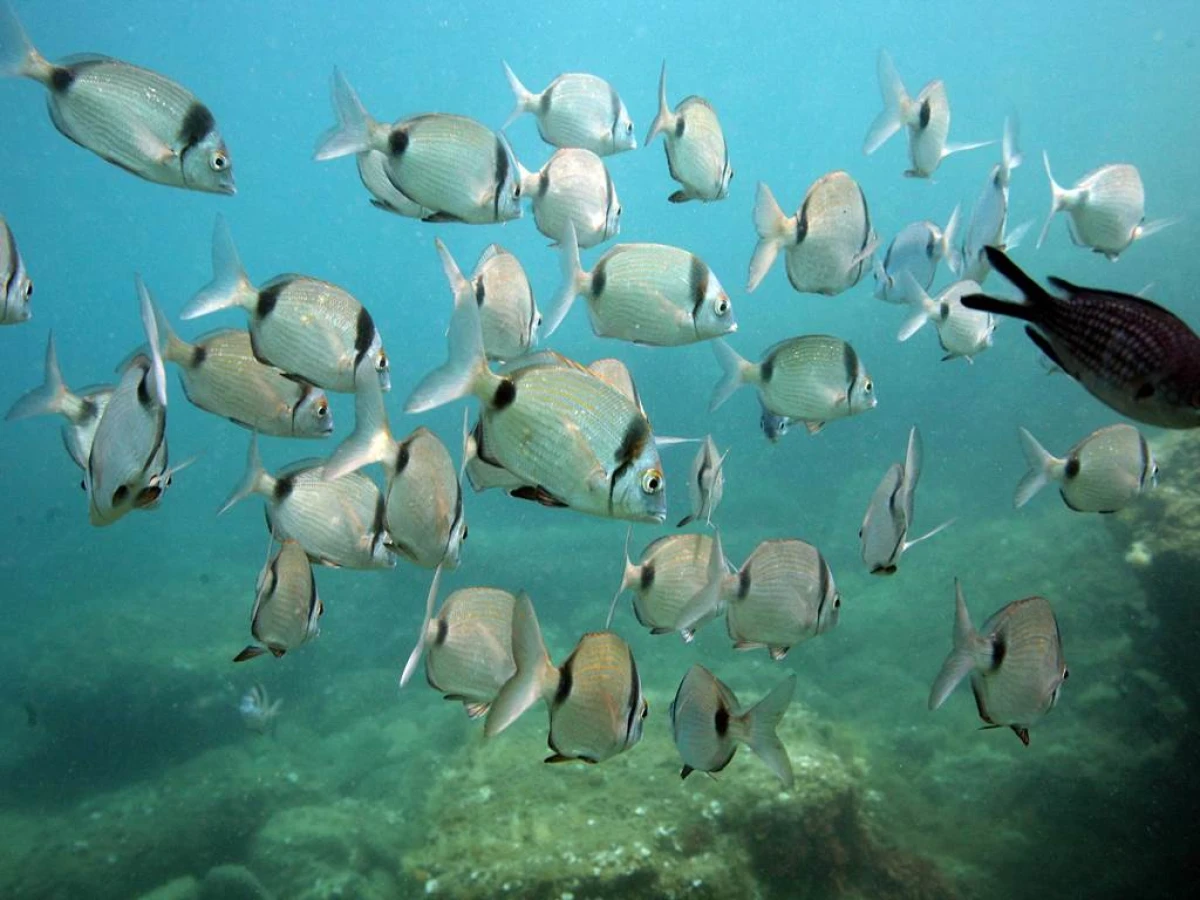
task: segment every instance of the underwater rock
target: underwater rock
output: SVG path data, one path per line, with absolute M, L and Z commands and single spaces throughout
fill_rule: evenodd
M 272 893 L 265 888 L 252 871 L 244 866 L 227 864 L 214 867 L 207 872 L 200 887 L 199 900 L 274 900 Z
M 186 875 L 172 880 L 151 891 L 140 896 L 137 900 L 200 900 L 200 884 L 194 876 Z

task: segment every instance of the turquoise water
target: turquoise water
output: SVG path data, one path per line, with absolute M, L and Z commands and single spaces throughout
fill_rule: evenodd
M 1143 568 L 1126 562 L 1132 520 L 1070 514 L 1050 491 L 1016 512 L 1010 495 L 1024 468 L 1015 428 L 1023 424 L 1055 453 L 1118 417 L 1062 375 L 1048 376 L 1015 322 L 1000 322 L 995 345 L 972 364 L 944 362 L 931 332 L 897 343 L 904 310 L 874 301 L 869 278 L 836 299 L 794 294 L 778 263 L 752 296 L 741 290 L 755 239 L 750 217 L 756 181 L 766 181 L 789 213 L 816 176 L 844 167 L 861 183 L 883 240 L 912 220 L 944 222 L 959 201 L 968 213 L 999 148 L 951 156 L 930 182 L 905 179 L 903 136 L 864 158 L 861 138 L 878 110 L 875 53 L 888 47 L 910 92 L 942 77 L 953 109 L 952 141 L 998 139 L 1005 114 L 1019 112 L 1025 163 L 1013 176 L 1010 222 L 1037 221 L 1014 259 L 1032 273 L 1150 294 L 1193 323 L 1200 322 L 1191 247 L 1200 199 L 1194 169 L 1197 14 L 1190 4 L 1012 4 L 968 10 L 894 3 L 741 5 L 561 4 L 552 9 L 473 4 L 112 4 L 19 5 L 16 13 L 46 57 L 97 51 L 163 72 L 194 90 L 215 113 L 236 164 L 237 197 L 210 197 L 145 183 L 69 144 L 48 123 L 40 87 L 28 81 L 1 83 L 0 202 L 36 284 L 34 320 L 0 333 L 0 407 L 38 383 L 49 328 L 71 387 L 104 381 L 141 337 L 132 277 L 140 272 L 171 319 L 209 278 L 213 217 L 224 213 L 253 281 L 296 270 L 341 283 L 369 308 L 391 352 L 393 390 L 387 401 L 397 435 L 425 423 L 457 453 L 462 405 L 405 417 L 400 406 L 416 379 L 443 360 L 451 300 L 432 242 L 441 236 L 465 270 L 495 240 L 522 258 L 544 311 L 556 291 L 560 267 L 529 214 L 504 226 L 427 225 L 370 208 L 351 161 L 313 163 L 315 138 L 332 123 L 328 75 L 337 64 L 380 119 L 434 110 L 467 114 L 498 128 L 512 107 L 502 59 L 535 91 L 561 71 L 596 72 L 622 93 L 640 142 L 655 111 L 658 68 L 666 57 L 670 103 L 700 93 L 718 107 L 736 174 L 724 202 L 675 206 L 660 146 L 607 158 L 624 207 L 619 240 L 672 243 L 700 254 L 728 288 L 741 326 L 729 343 L 747 358 L 795 333 L 834 333 L 852 342 L 876 381 L 879 408 L 810 437 L 798 429 L 773 447 L 757 432 L 758 405 L 748 389 L 711 415 L 706 405 L 719 371 L 709 347 L 646 348 L 593 337 L 583 311 L 574 309 L 550 346 L 582 361 L 616 354 L 630 366 L 657 433 L 703 436 L 730 450 L 719 522 L 730 559 L 740 562 L 763 538 L 800 536 L 822 548 L 845 598 L 839 627 L 777 662 L 731 651 L 718 624 L 691 646 L 643 634 L 624 603 L 614 626 L 633 646 L 652 705 L 645 744 L 593 774 L 542 765 L 541 712 L 529 713 L 520 737 L 481 744 L 480 729 L 418 681 L 398 693 L 394 681 L 416 635 L 429 573 L 402 565 L 392 572 L 319 571 L 325 613 L 320 640 L 278 661 L 228 662 L 243 645 L 266 540 L 256 499 L 217 519 L 213 515 L 241 473 L 248 433 L 189 406 L 172 376 L 168 432 L 173 460 L 199 455 L 153 514 L 133 514 L 106 530 L 90 527 L 78 476 L 47 419 L 2 425 L 3 702 L 0 707 L 0 894 L 7 897 L 132 897 L 221 865 L 244 865 L 277 896 L 410 896 L 427 890 L 476 897 L 428 862 L 456 795 L 447 777 L 478 787 L 522 784 L 532 820 L 564 816 L 540 798 L 573 783 L 585 809 L 603 776 L 631 790 L 701 792 L 742 804 L 778 794 L 745 749 L 716 783 L 695 776 L 680 788 L 666 749 L 666 705 L 691 661 L 702 660 L 744 698 L 756 698 L 788 670 L 798 672 L 795 741 L 816 741 L 846 763 L 878 844 L 932 862 L 954 896 L 1173 896 L 1187 874 L 1196 805 L 1194 675 L 1181 660 L 1192 634 L 1195 558 L 1183 547 Z M 603 619 L 620 575 L 625 526 L 487 494 L 467 496 L 470 533 L 463 564 L 442 589 L 488 583 L 532 594 L 556 661 Z M 1057 611 L 1072 679 L 1026 749 L 1007 730 L 982 731 L 965 688 L 935 714 L 924 708 L 929 685 L 949 648 L 956 575 L 977 622 L 1014 598 L 1042 593 Z M 1064 185 L 1104 162 L 1135 162 L 1146 181 L 1148 217 L 1184 216 L 1184 222 L 1131 248 L 1116 265 L 1071 245 L 1059 221 L 1040 252 L 1032 246 L 1050 195 L 1039 158 L 1044 148 Z M 871 492 L 916 422 L 925 438 L 925 468 L 916 506 L 919 532 L 953 516 L 956 525 L 910 553 L 890 580 L 866 574 L 855 536 Z M 873 894 L 852 878 L 810 884 L 762 867 L 743 895 Z M 352 400 L 337 396 L 335 437 L 326 443 L 263 440 L 267 468 L 331 450 L 353 425 Z M 285 704 L 272 735 L 248 733 L 237 715 L 238 698 L 258 682 Z M 690 448 L 664 450 L 671 523 L 684 515 Z M 1150 517 L 1196 492 L 1195 471 L 1165 464 Z M 507 130 L 517 156 L 532 170 L 550 155 L 528 115 Z M 509 810 L 482 810 L 456 821 L 483 834 Z M 242 319 L 232 313 L 177 327 L 186 338 Z M 578 836 L 565 829 L 528 841 L 564 852 Z M 622 895 L 623 886 L 601 879 L 577 896 Z M 357 832 L 346 846 L 298 836 Z M 635 550 L 666 530 L 636 525 Z M 496 856 L 479 838 L 480 868 Z

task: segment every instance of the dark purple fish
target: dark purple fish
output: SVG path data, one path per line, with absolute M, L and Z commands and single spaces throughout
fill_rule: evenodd
M 962 297 L 964 307 L 1027 320 L 1026 333 L 1044 354 L 1106 405 L 1130 418 L 1148 424 L 1177 429 L 1200 427 L 1200 338 L 1182 320 L 1168 310 L 1138 296 L 1101 289 L 1077 286 L 1054 276 L 1047 280 L 1065 296 L 1052 296 L 1012 262 L 1002 251 L 990 246 L 985 248 L 989 263 L 1024 294 L 1023 302 L 1013 302 L 979 293 Z

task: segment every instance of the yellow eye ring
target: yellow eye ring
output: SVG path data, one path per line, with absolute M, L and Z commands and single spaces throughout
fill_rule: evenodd
M 653 495 L 659 493 L 663 487 L 663 480 L 661 472 L 656 469 L 648 469 L 643 472 L 641 479 L 641 487 L 644 493 Z

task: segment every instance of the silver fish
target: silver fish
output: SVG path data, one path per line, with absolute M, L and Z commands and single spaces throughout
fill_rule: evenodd
M 0 74 L 31 78 L 47 88 L 47 105 L 53 125 L 67 138 L 109 162 L 148 181 L 188 189 L 229 195 L 235 193 L 232 161 L 211 111 L 186 88 L 158 73 L 98 54 L 77 54 L 56 63 L 48 62 L 33 46 L 7 3 L 0 13 Z
M 712 515 L 722 498 L 724 485 L 723 463 L 728 452 L 719 455 L 715 444 L 709 434 L 704 440 L 693 462 L 689 482 L 689 494 L 692 508 L 692 512 L 679 521 L 677 527 L 683 527 L 693 521 L 703 519 L 711 528 L 712 522 Z
M 980 631 L 974 630 L 960 584 L 956 578 L 956 618 L 954 632 L 954 648 L 947 658 L 932 687 L 928 705 L 931 710 L 938 709 L 961 680 L 969 674 L 979 716 L 990 727 L 1010 727 L 1025 745 L 1029 745 L 1029 729 L 1056 705 L 1062 684 L 1069 676 L 1056 619 L 1048 601 L 1038 596 L 1012 601 L 988 619 Z
M 1175 218 L 1146 222 L 1144 212 L 1144 188 L 1138 168 L 1129 164 L 1112 164 L 1103 166 L 1085 175 L 1070 188 L 1063 189 L 1053 178 L 1047 153 L 1043 151 L 1043 159 L 1052 194 L 1050 211 L 1038 240 L 1037 248 L 1042 246 L 1054 217 L 1060 211 L 1067 211 L 1070 217 L 1069 234 L 1074 244 L 1090 248 L 1113 261 L 1135 241 L 1150 236 L 1175 223 Z
M 725 611 L 728 632 L 737 650 L 766 648 L 774 660 L 783 660 L 793 645 L 833 629 L 839 620 L 841 598 L 828 565 L 818 550 L 804 541 L 793 539 L 763 541 L 737 571 L 730 575 L 718 532 L 709 561 L 708 584 L 687 603 L 676 622 L 676 630 L 685 631 L 710 616 Z
M 356 155 L 356 162 L 361 182 L 371 195 L 370 203 L 378 209 L 408 218 L 423 219 L 435 213 L 412 200 L 395 187 L 388 173 L 388 158 L 386 154 L 377 150 L 367 150 Z
M 1062 459 L 1052 456 L 1024 427 L 1018 430 L 1029 469 L 1015 490 L 1014 505 L 1019 509 L 1051 481 L 1060 482 L 1060 494 L 1067 507 L 1078 512 L 1113 513 L 1133 503 L 1141 494 L 1157 485 L 1158 466 L 1146 440 L 1135 427 L 1125 424 L 1117 424 L 1096 430 L 1074 445 Z
M 380 336 L 368 311 L 348 292 L 334 284 L 303 275 L 283 274 L 256 288 L 246 275 L 226 222 L 218 214 L 213 237 L 213 280 L 188 302 L 180 316 L 186 320 L 231 307 L 243 307 L 250 319 L 250 334 L 255 358 L 324 390 L 354 393 L 356 368 L 363 359 L 369 359 L 384 390 L 390 390 L 389 361 Z
M 760 427 L 764 434 L 770 442 L 777 443 L 788 431 L 792 422 L 789 417 L 777 414 L 768 409 L 760 396 L 759 400 L 760 408 Z
M 472 394 L 481 401 L 481 422 L 486 435 L 487 461 L 504 468 L 523 484 L 537 486 L 535 491 L 517 495 L 599 516 L 661 523 L 666 515 L 665 484 L 653 435 L 645 415 L 623 393 L 581 367 L 557 365 L 530 365 L 503 377 L 487 368 L 476 306 L 462 303 L 454 311 L 449 330 L 449 361 L 423 379 L 406 402 L 407 412 L 424 411 Z
M 384 498 L 374 482 L 360 473 L 350 473 L 334 481 L 325 481 L 322 460 L 299 460 L 272 476 L 263 469 L 255 435 L 251 441 L 242 479 L 219 510 L 220 515 L 243 499 L 257 493 L 266 501 L 268 527 L 277 540 L 292 538 L 299 542 L 313 562 L 328 566 L 361 569 L 390 568 L 395 567 L 395 559 L 387 545 Z
M 64 382 L 57 359 L 52 331 L 48 338 L 45 360 L 43 384 L 20 397 L 6 414 L 6 420 L 14 421 L 35 416 L 60 415 L 67 421 L 62 430 L 64 445 L 72 459 L 80 469 L 86 470 L 93 440 L 101 418 L 115 390 L 112 385 L 103 385 L 72 392 Z
M 1005 118 L 1001 161 L 993 166 L 985 184 L 973 207 L 960 254 L 950 257 L 951 268 L 959 278 L 983 283 L 990 270 L 984 247 L 996 246 L 1006 250 L 1016 249 L 1031 224 L 1027 222 L 1012 231 L 1008 231 L 1009 191 L 1012 171 L 1020 165 L 1023 158 L 1017 146 L 1017 133 L 1018 125 L 1015 115 Z
M 959 210 L 956 206 L 946 226 L 942 228 L 927 220 L 905 226 L 892 240 L 882 262 L 875 261 L 873 267 L 875 282 L 875 298 L 891 302 L 900 300 L 899 282 L 904 273 L 908 273 L 923 289 L 928 290 L 934 280 L 940 262 L 947 258 L 953 270 L 957 265 L 953 259 L 957 252 L 954 242 L 958 225 Z
M 795 672 L 778 684 L 756 704 L 745 710 L 741 708 L 732 690 L 701 665 L 693 664 L 682 681 L 668 711 L 673 739 L 683 761 L 681 778 L 686 779 L 694 770 L 712 774 L 721 771 L 731 762 L 739 743 L 745 743 L 789 789 L 794 779 L 790 758 L 775 731 L 792 700 L 796 682 Z
M 725 199 L 733 174 L 725 138 L 716 111 L 708 101 L 701 97 L 693 95 L 686 98 L 672 112 L 666 99 L 666 64 L 664 60 L 660 74 L 658 98 L 659 102 L 658 114 L 652 123 L 644 143 L 647 148 L 659 133 L 664 134 L 666 157 L 671 178 L 681 184 L 682 188 L 669 195 L 669 202 L 680 203 L 695 200 L 707 202 Z
M 901 275 L 900 294 L 915 311 L 899 331 L 898 339 L 905 342 L 928 322 L 934 323 L 944 353 L 943 362 L 964 357 L 970 364 L 975 356 L 992 346 L 996 320 L 991 313 L 967 308 L 960 302 L 963 296 L 979 293 L 983 289 L 977 282 L 966 280 L 957 281 L 941 292 L 936 299 L 931 298 L 908 272 Z
M 382 463 L 386 476 L 384 495 L 389 548 L 420 567 L 457 569 L 467 531 L 459 473 L 442 441 L 426 427 L 420 427 L 400 442 L 393 438 L 378 381 L 366 371 L 360 378 L 355 400 L 356 420 L 354 431 L 338 448 L 325 464 L 323 478 L 331 482 L 373 463 Z
M 785 264 L 789 281 L 796 292 L 836 296 L 857 284 L 865 272 L 871 269 L 870 260 L 879 242 L 872 227 L 865 196 L 856 181 L 844 171 L 834 171 L 823 176 L 810 186 L 796 215 L 785 217 L 768 186 L 760 181 L 757 189 L 753 222 L 759 239 L 750 263 L 746 291 L 752 292 L 770 269 L 780 249 L 785 249 Z
M 578 245 L 585 248 L 594 246 L 619 234 L 622 208 L 612 178 L 603 161 L 591 151 L 579 148 L 566 148 L 556 151 L 540 170 L 532 173 L 519 166 L 523 195 L 531 200 L 538 230 L 557 244 L 564 239 L 568 221 L 574 225 Z
M 470 279 L 466 278 L 440 238 L 434 238 L 444 270 L 457 304 L 473 303 L 478 307 L 485 352 L 489 360 L 511 360 L 527 354 L 535 344 L 542 317 L 536 306 L 527 275 L 516 257 L 496 244 L 489 245 L 481 256 Z
M 611 627 L 618 600 L 627 589 L 633 592 L 633 609 L 638 622 L 655 634 L 665 634 L 676 630 L 675 624 L 684 607 L 708 583 L 710 559 L 714 544 L 712 538 L 705 534 L 676 534 L 659 537 L 645 548 L 636 564 L 629 559 L 630 530 L 626 538 L 624 570 L 621 583 L 611 603 L 606 628 Z M 696 630 L 716 615 L 715 610 L 712 615 L 690 624 L 684 632 L 684 639 L 690 642 Z
M 748 384 L 756 388 L 763 407 L 772 414 L 803 422 L 810 433 L 818 433 L 827 421 L 855 415 L 875 407 L 877 402 L 871 378 L 851 345 L 839 338 L 822 335 L 807 335 L 784 340 L 768 348 L 761 362 L 752 363 L 742 358 L 723 341 L 713 342 L 714 353 L 723 370 L 723 376 L 714 389 L 709 409 L 715 412 L 738 388 Z
M 311 564 L 302 546 L 296 540 L 284 539 L 267 563 L 258 578 L 251 622 L 251 634 L 258 644 L 248 646 L 234 657 L 234 662 L 241 662 L 269 652 L 277 658 L 316 638 L 319 633 L 319 620 L 325 609 L 319 597 Z
M 611 84 L 596 76 L 582 73 L 568 73 L 557 76 L 540 94 L 529 92 L 505 62 L 505 74 L 515 97 L 515 107 L 502 128 L 506 130 L 522 114 L 529 112 L 535 116 L 539 132 L 544 141 L 556 147 L 587 149 L 601 157 L 637 148 L 633 124 L 623 102 Z
M 578 295 L 586 298 L 593 331 L 599 336 L 616 338 L 653 346 L 680 346 L 736 332 L 737 325 L 730 300 L 714 272 L 697 256 L 677 247 L 648 243 L 618 244 L 604 254 L 589 273 L 581 268 L 573 227 L 569 225 L 561 249 L 563 283 L 554 307 L 546 319 L 546 337 L 553 335 Z
M 910 432 L 904 464 L 892 464 L 872 496 L 859 531 L 862 559 L 871 574 L 889 575 L 895 573 L 903 553 L 952 524 L 952 520 L 946 522 L 920 537 L 910 540 L 908 536 L 914 520 L 914 495 L 921 474 L 922 458 L 922 442 L 917 427 L 913 426 Z
M 887 51 L 881 49 L 878 58 L 878 77 L 884 108 L 874 121 L 864 141 L 864 153 L 871 154 L 903 127 L 907 127 L 911 167 L 904 173 L 906 177 L 929 178 L 947 156 L 962 151 L 988 146 L 992 141 L 964 144 L 947 143 L 950 121 L 950 111 L 944 83 L 939 80 L 929 82 L 914 99 L 909 96 Z
M 32 315 L 30 303 L 35 288 L 16 245 L 15 239 L 5 218 L 0 214 L 0 325 L 17 324 L 29 320 Z M 5 13 L 0 10 L 0 17 Z
M 387 156 L 386 172 L 395 189 L 428 212 L 424 221 L 486 224 L 519 218 L 521 189 L 517 162 L 505 138 L 478 122 L 463 116 L 435 113 L 413 116 L 389 125 L 373 120 L 346 79 L 335 69 L 333 77 L 333 104 L 338 123 L 321 136 L 314 157 L 321 161 L 374 150 Z
M 1137 421 L 1169 428 L 1190 428 L 1200 426 L 1200 338 L 1182 320 L 1168 310 L 1144 298 L 1103 289 L 1078 286 L 1054 276 L 1048 280 L 1064 297 L 1052 296 L 1011 261 L 1000 249 L 986 248 L 990 264 L 1023 294 L 1021 303 L 977 293 L 960 298 L 964 307 L 1025 320 L 1027 335 L 1050 360 L 1107 406 Z

